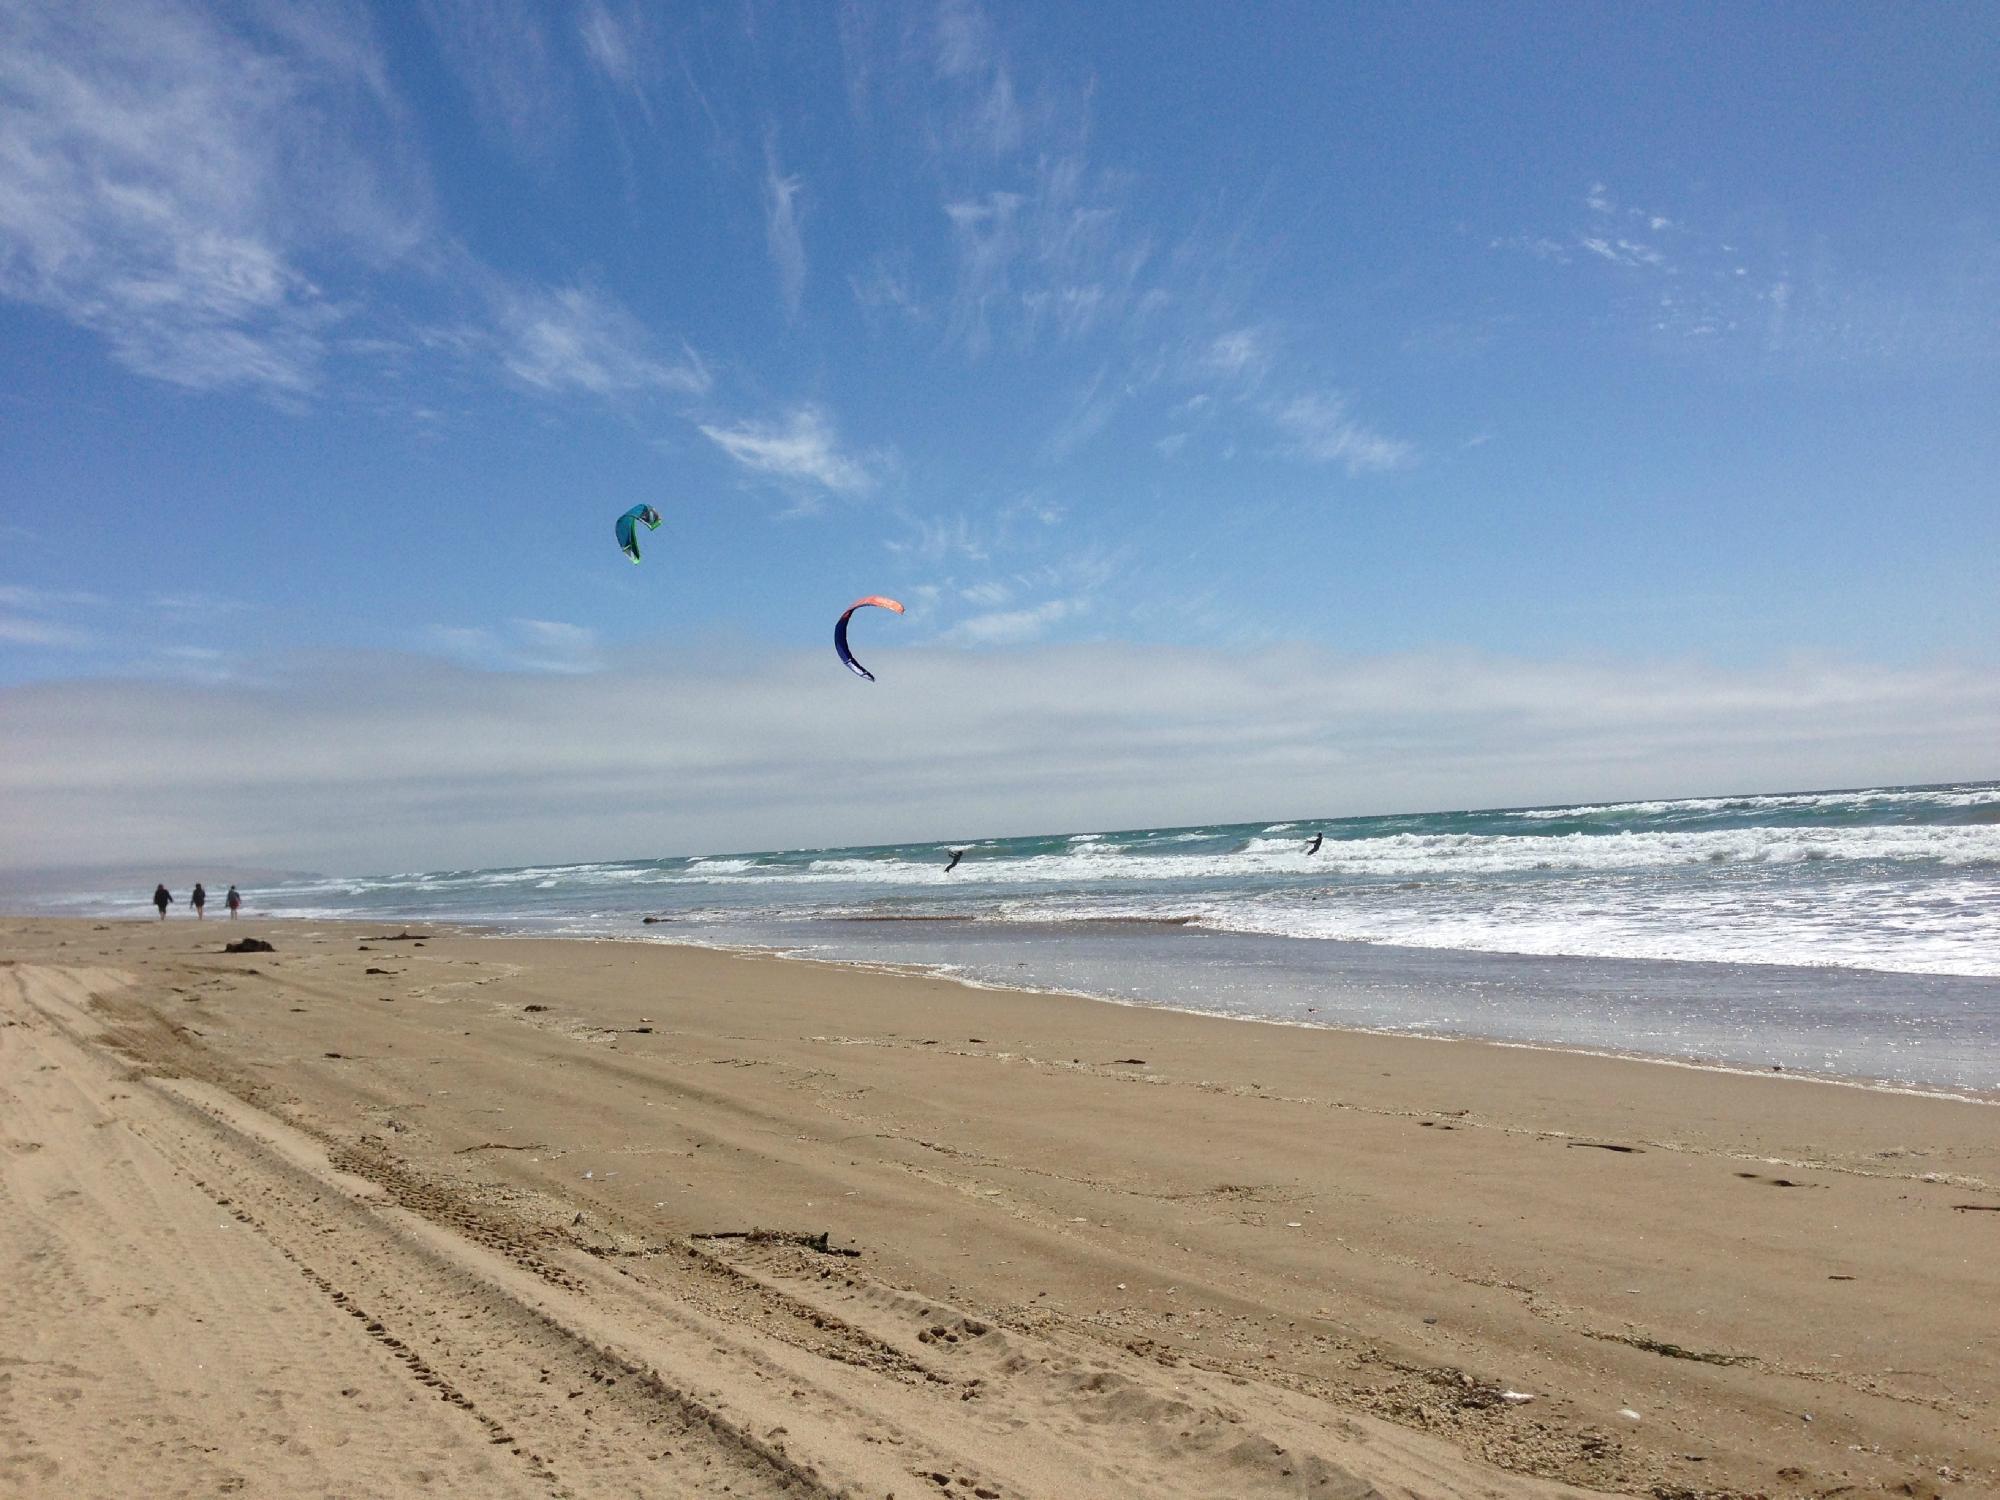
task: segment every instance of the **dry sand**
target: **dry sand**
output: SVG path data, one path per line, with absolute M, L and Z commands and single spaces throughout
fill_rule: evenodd
M 2000 1108 L 1963 1102 L 1556 1053 L 1240 1023 L 895 975 L 652 945 L 388 936 L 395 928 L 180 921 L 0 923 L 0 1492 L 9 1495 L 899 1496 L 1817 1496 L 2000 1495 Z M 268 937 L 274 954 L 222 955 L 226 938 Z

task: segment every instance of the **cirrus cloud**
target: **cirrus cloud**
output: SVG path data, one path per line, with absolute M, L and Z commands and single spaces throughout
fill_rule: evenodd
M 139 373 L 196 390 L 246 386 L 293 397 L 316 386 L 331 327 L 347 315 L 309 264 L 336 254 L 375 267 L 406 255 L 424 233 L 425 190 L 391 147 L 401 127 L 384 91 L 380 56 L 367 27 L 319 15 L 276 13 L 232 27 L 211 9 L 165 0 L 135 0 L 110 8 L 12 3 L 0 8 L 0 294 L 38 305 L 105 338 L 118 362 Z
M 801 482 L 841 494 L 857 494 L 875 487 L 877 460 L 856 456 L 842 450 L 832 418 L 819 406 L 807 402 L 775 422 L 744 421 L 727 427 L 703 423 L 698 429 L 741 467 L 782 481 Z
M 1349 474 L 1389 472 L 1409 466 L 1416 457 L 1412 444 L 1377 433 L 1352 417 L 1346 397 L 1333 393 L 1306 393 L 1292 398 L 1272 410 L 1271 419 L 1290 438 L 1292 455 L 1309 461 L 1344 464 Z

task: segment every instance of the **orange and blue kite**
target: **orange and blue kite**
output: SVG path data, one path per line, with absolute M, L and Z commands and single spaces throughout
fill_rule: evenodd
M 847 639 L 849 619 L 859 609 L 866 606 L 880 607 L 900 614 L 904 612 L 904 606 L 896 600 L 881 596 L 867 596 L 858 600 L 840 615 L 835 627 L 834 640 L 838 655 L 849 670 L 865 680 L 872 682 L 877 679 L 857 661 L 850 650 Z

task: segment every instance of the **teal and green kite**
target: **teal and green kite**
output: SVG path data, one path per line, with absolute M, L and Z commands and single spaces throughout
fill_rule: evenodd
M 657 530 L 661 524 L 661 518 L 650 505 L 635 505 L 618 519 L 615 526 L 616 538 L 621 549 L 636 564 L 641 560 L 637 532 L 637 524 L 642 523 L 650 530 Z

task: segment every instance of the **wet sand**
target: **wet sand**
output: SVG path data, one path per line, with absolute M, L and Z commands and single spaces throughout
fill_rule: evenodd
M 666 945 L 524 941 L 347 924 L 189 922 L 4 921 L 0 936 L 0 1494 L 1129 1496 L 1840 1496 L 2000 1494 L 2000 1110 L 1991 1105 L 1516 1048 L 1277 1027 Z M 274 953 L 223 955 L 225 939 L 268 938 Z

